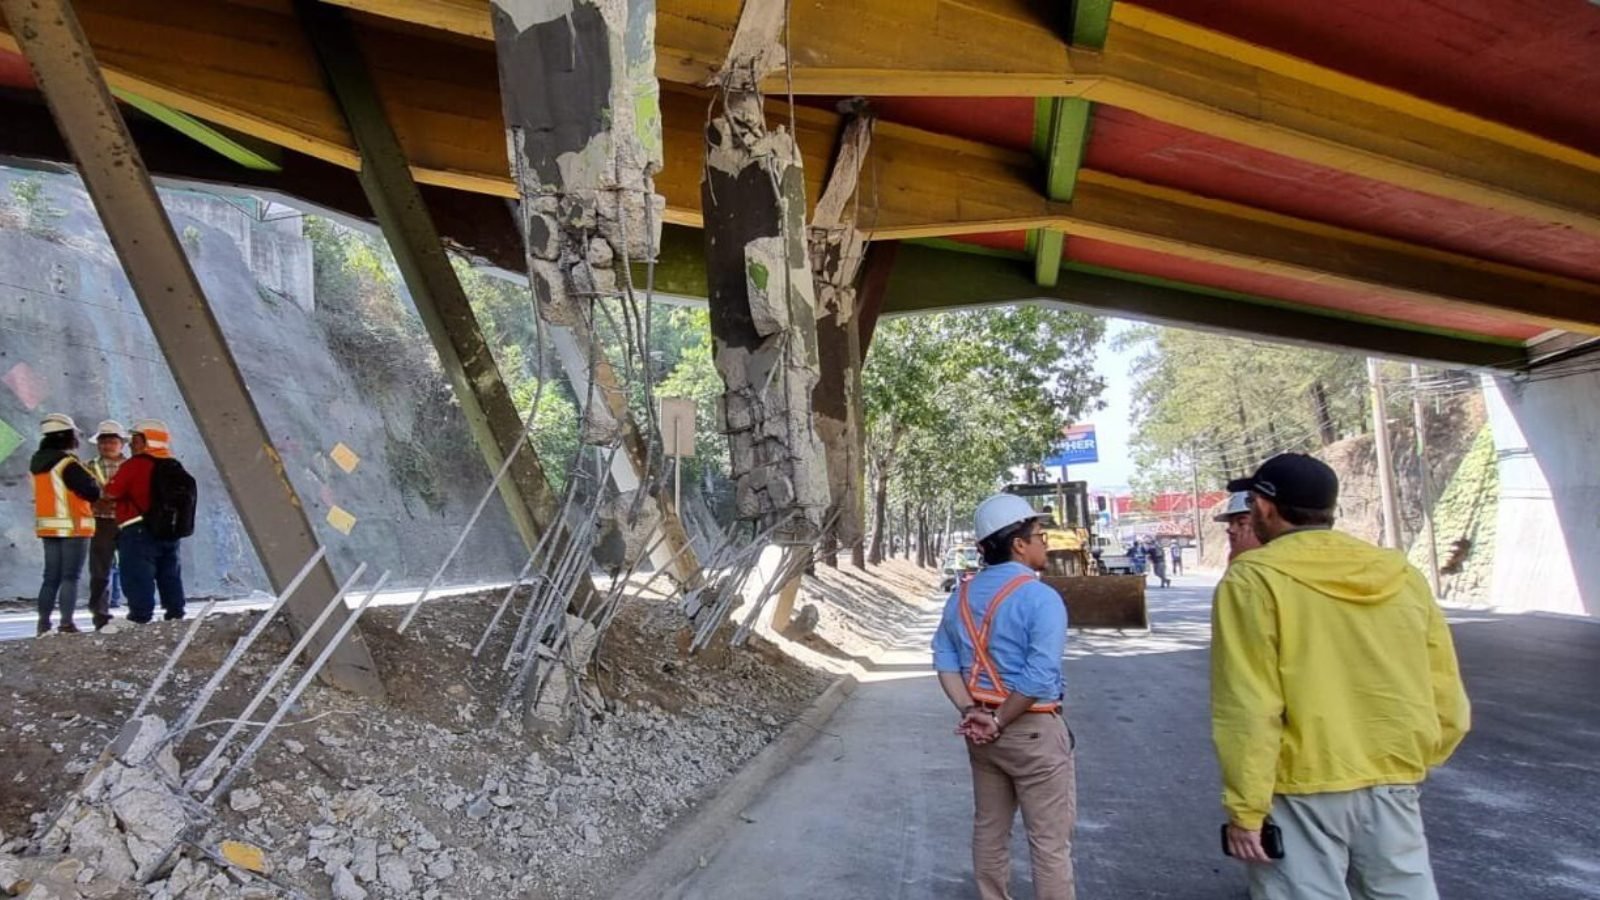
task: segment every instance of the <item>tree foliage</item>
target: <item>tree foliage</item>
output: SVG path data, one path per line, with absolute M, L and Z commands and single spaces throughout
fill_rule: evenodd
M 1314 450 L 1367 429 L 1366 379 L 1361 356 L 1262 343 L 1194 331 L 1142 326 L 1117 335 L 1118 345 L 1141 350 L 1133 366 L 1133 452 L 1140 469 L 1135 487 L 1150 492 L 1190 487 L 1192 475 L 1198 473 L 1201 489 L 1212 489 L 1277 452 Z
M 1013 467 L 1043 459 L 1065 425 L 1104 405 L 1098 399 L 1105 384 L 1094 372 L 1094 351 L 1104 332 L 1104 320 L 1081 313 L 1029 306 L 906 317 L 879 324 L 863 373 L 869 466 L 871 470 L 875 516 L 872 557 L 880 559 L 890 499 L 937 518 L 968 514 L 982 497 L 994 491 Z

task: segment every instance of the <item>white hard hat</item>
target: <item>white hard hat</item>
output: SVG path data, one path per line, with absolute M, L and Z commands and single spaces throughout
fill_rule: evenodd
M 61 413 L 50 413 L 43 418 L 40 425 L 40 434 L 50 434 L 64 432 L 77 432 L 76 422 L 69 416 Z
M 1046 514 L 1037 511 L 1023 498 L 1015 495 L 1002 493 L 994 495 L 984 500 L 977 508 L 974 521 L 975 540 L 981 541 L 1012 525 L 1033 519 L 1046 518 Z
M 1239 491 L 1231 494 L 1226 507 L 1224 511 L 1213 518 L 1215 522 L 1225 522 L 1234 516 L 1248 512 L 1249 491 Z
M 114 420 L 105 420 L 100 422 L 96 429 L 94 437 L 97 439 L 104 436 L 114 436 L 120 438 L 124 437 L 124 430 L 121 424 Z

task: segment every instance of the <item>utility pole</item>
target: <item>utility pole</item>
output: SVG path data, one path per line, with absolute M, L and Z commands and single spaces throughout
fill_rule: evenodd
M 1413 363 L 1410 368 L 1415 437 L 1415 447 L 1419 468 L 1420 497 L 1422 512 L 1422 532 L 1419 539 L 1424 540 L 1428 555 L 1430 584 L 1436 598 L 1441 594 L 1441 583 L 1436 538 L 1432 513 L 1433 493 L 1431 483 L 1431 475 L 1427 460 L 1427 446 L 1423 400 L 1418 385 L 1420 381 L 1420 370 L 1418 365 Z
M 1386 397 L 1377 359 L 1369 357 L 1367 361 L 1371 394 L 1372 416 L 1380 494 L 1381 511 L 1384 523 L 1382 544 L 1395 549 L 1401 549 L 1400 522 L 1398 503 L 1386 417 Z
M 1191 445 L 1189 455 L 1191 471 L 1192 503 L 1192 511 L 1193 525 L 1196 543 L 1196 566 L 1204 556 L 1204 539 L 1203 535 L 1200 505 L 1200 494 L 1198 476 L 1198 463 L 1195 448 Z

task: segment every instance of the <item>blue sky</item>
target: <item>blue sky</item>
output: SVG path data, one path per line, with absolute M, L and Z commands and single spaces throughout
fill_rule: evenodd
M 1107 408 L 1089 416 L 1088 421 L 1095 425 L 1100 463 L 1070 466 L 1068 477 L 1073 480 L 1087 480 L 1092 492 L 1128 486 L 1134 472 L 1129 447 L 1132 434 L 1131 419 L 1131 367 L 1137 355 L 1136 349 L 1118 353 L 1111 347 L 1112 337 L 1136 325 L 1128 320 L 1110 319 L 1105 337 L 1097 351 L 1096 370 L 1107 383 L 1103 397 Z

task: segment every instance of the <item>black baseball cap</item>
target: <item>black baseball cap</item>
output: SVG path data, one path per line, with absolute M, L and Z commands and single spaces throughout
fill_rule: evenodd
M 1273 457 L 1262 464 L 1252 476 L 1227 482 L 1228 491 L 1251 491 L 1272 500 L 1280 505 L 1309 509 L 1328 510 L 1336 507 L 1338 496 L 1338 478 L 1330 466 L 1315 457 L 1298 453 L 1284 453 Z

